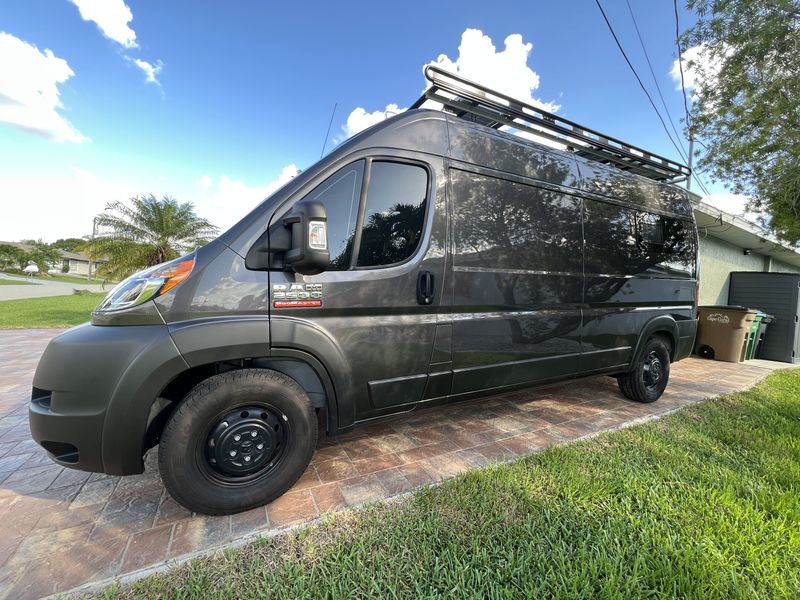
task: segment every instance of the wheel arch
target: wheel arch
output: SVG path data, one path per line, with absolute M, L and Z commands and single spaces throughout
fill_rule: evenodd
M 196 364 L 179 373 L 166 384 L 151 405 L 143 442 L 143 453 L 157 444 L 164 425 L 172 412 L 191 389 L 203 381 L 214 375 L 225 372 L 252 368 L 269 369 L 283 374 L 297 382 L 307 394 L 313 408 L 325 410 L 326 429 L 330 435 L 337 431 L 336 393 L 333 383 L 324 365 L 313 356 L 299 350 L 282 348 L 263 356 L 245 356 L 235 359 L 228 358 L 203 364 Z
M 638 338 L 637 343 L 630 362 L 629 369 L 635 364 L 648 340 L 655 335 L 661 335 L 668 339 L 670 346 L 670 362 L 674 362 L 677 356 L 679 341 L 679 331 L 677 323 L 674 318 L 668 315 L 659 315 L 647 322 L 643 328 Z

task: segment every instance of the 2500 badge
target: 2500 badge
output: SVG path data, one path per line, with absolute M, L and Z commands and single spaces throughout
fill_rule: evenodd
M 293 284 L 272 284 L 272 290 L 273 308 L 279 308 L 312 307 L 322 307 L 322 284 L 303 284 L 295 283 Z

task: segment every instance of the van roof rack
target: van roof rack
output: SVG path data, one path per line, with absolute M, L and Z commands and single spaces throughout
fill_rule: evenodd
M 532 105 L 520 101 L 432 65 L 427 65 L 423 73 L 432 84 L 410 108 L 418 108 L 429 99 L 443 104 L 446 110 L 460 118 L 496 129 L 506 126 L 566 145 L 569 150 L 580 156 L 606 164 L 612 164 L 620 168 L 657 181 L 678 182 L 686 180 L 691 174 L 690 167 L 593 130 Z

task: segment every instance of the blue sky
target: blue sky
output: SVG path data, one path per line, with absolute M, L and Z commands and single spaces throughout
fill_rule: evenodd
M 167 194 L 196 204 L 198 213 L 227 228 L 296 168 L 306 169 L 318 159 L 334 102 L 338 105 L 327 150 L 346 135 L 347 115 L 360 106 L 368 114 L 392 104 L 407 107 L 423 90 L 422 66 L 444 55 L 456 62 L 465 29 L 479 29 L 501 53 L 508 35 L 519 34 L 517 49 L 530 42 L 532 50 L 516 62 L 539 75 L 532 97 L 559 105 L 561 115 L 675 159 L 677 154 L 617 49 L 593 0 L 506 3 L 502 2 L 408 3 L 381 6 L 375 3 L 272 3 L 253 1 L 5 0 L 0 11 L 0 88 L 0 190 L 0 240 L 81 236 L 91 232 L 91 218 L 108 202 L 139 193 Z M 683 99 L 670 73 L 676 56 L 672 1 L 630 0 L 670 111 L 676 119 L 683 115 Z M 624 1 L 605 0 L 604 7 L 645 83 L 661 106 Z M 56 89 L 58 97 L 43 108 L 37 104 L 24 117 L 39 121 L 32 125 L 2 103 L 23 97 L 35 104 Z M 691 14 L 681 10 L 682 29 L 694 22 Z

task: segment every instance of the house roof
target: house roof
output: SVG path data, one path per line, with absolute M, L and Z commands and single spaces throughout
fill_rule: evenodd
M 694 205 L 694 213 L 701 240 L 706 236 L 717 238 L 737 246 L 800 268 L 800 249 L 780 240 L 765 228 L 742 217 L 728 213 L 702 201 L 701 197 L 691 194 Z

